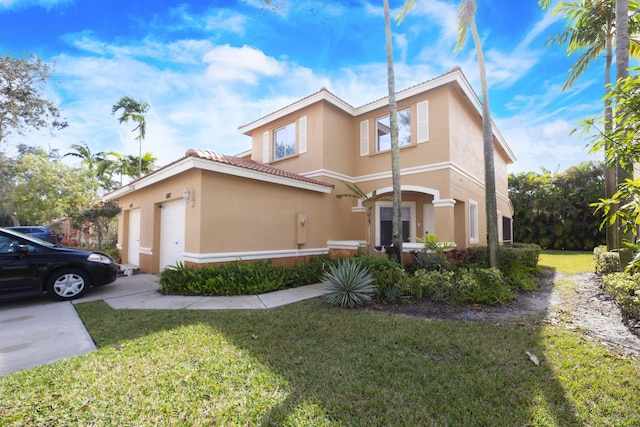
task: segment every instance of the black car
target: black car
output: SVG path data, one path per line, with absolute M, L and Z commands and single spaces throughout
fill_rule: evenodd
M 11 227 L 6 227 L 7 229 L 30 235 L 37 238 L 41 239 L 54 244 L 58 244 L 58 237 L 56 232 L 46 227 L 38 226 L 9 226 Z
M 30 296 L 46 293 L 59 300 L 70 300 L 81 296 L 89 286 L 100 286 L 116 281 L 119 266 L 108 255 L 100 252 L 61 247 L 27 235 L 0 227 L 0 300 Z

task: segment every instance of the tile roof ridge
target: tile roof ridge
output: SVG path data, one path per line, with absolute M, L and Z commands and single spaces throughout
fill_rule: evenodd
M 186 151 L 185 157 L 197 157 L 206 160 L 214 161 L 220 163 L 268 174 L 324 186 L 333 188 L 333 185 L 314 179 L 305 177 L 301 175 L 248 159 L 242 158 L 232 155 L 221 154 L 214 151 L 205 149 L 199 150 L 191 148 Z

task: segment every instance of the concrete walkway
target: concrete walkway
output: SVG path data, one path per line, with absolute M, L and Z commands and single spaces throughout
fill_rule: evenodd
M 83 297 L 73 301 L 74 304 L 97 300 L 103 300 L 113 308 L 118 309 L 197 309 L 204 310 L 227 309 L 263 309 L 272 308 L 320 296 L 325 293 L 325 284 L 316 284 L 258 295 L 225 297 L 191 296 L 168 296 L 160 294 L 159 278 L 155 275 L 141 274 L 119 278 L 115 283 L 99 288 L 92 289 Z
M 166 296 L 159 293 L 159 278 L 153 275 L 140 274 L 120 278 L 114 283 L 101 287 L 89 289 L 83 297 L 71 302 L 56 302 L 47 297 L 41 297 L 14 301 L 0 302 L 0 375 L 31 368 L 44 364 L 90 352 L 96 349 L 94 342 L 84 326 L 73 305 L 90 301 L 103 300 L 114 309 L 182 309 L 205 310 L 250 309 L 268 309 L 320 296 L 325 293 L 325 285 L 317 284 L 253 296 L 213 297 Z

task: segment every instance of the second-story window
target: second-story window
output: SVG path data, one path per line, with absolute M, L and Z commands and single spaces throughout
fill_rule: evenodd
M 291 156 L 296 154 L 296 122 L 287 125 L 274 131 L 274 160 L 276 160 Z
M 411 144 L 411 111 L 410 108 L 398 111 L 397 115 L 398 127 L 398 142 L 399 146 L 402 146 Z M 390 116 L 387 116 L 377 119 L 376 124 L 377 146 L 377 151 L 391 150 L 391 139 Z

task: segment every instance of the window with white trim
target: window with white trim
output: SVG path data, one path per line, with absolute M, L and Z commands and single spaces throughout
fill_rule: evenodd
M 475 244 L 479 243 L 478 218 L 478 202 L 474 200 L 469 200 L 469 238 L 471 244 Z
M 393 205 L 393 202 L 382 201 L 376 203 L 376 216 L 377 220 L 376 233 L 376 246 L 387 246 L 392 244 Z M 401 208 L 402 230 L 402 238 L 403 242 L 415 242 L 416 228 L 416 206 L 415 202 L 403 202 Z
M 274 131 L 274 160 L 276 160 L 295 155 L 296 153 L 296 123 L 294 122 Z
M 385 151 L 391 149 L 391 134 L 390 115 L 376 119 L 376 151 Z M 411 144 L 411 109 L 409 108 L 397 112 L 398 132 L 398 145 L 403 146 Z

